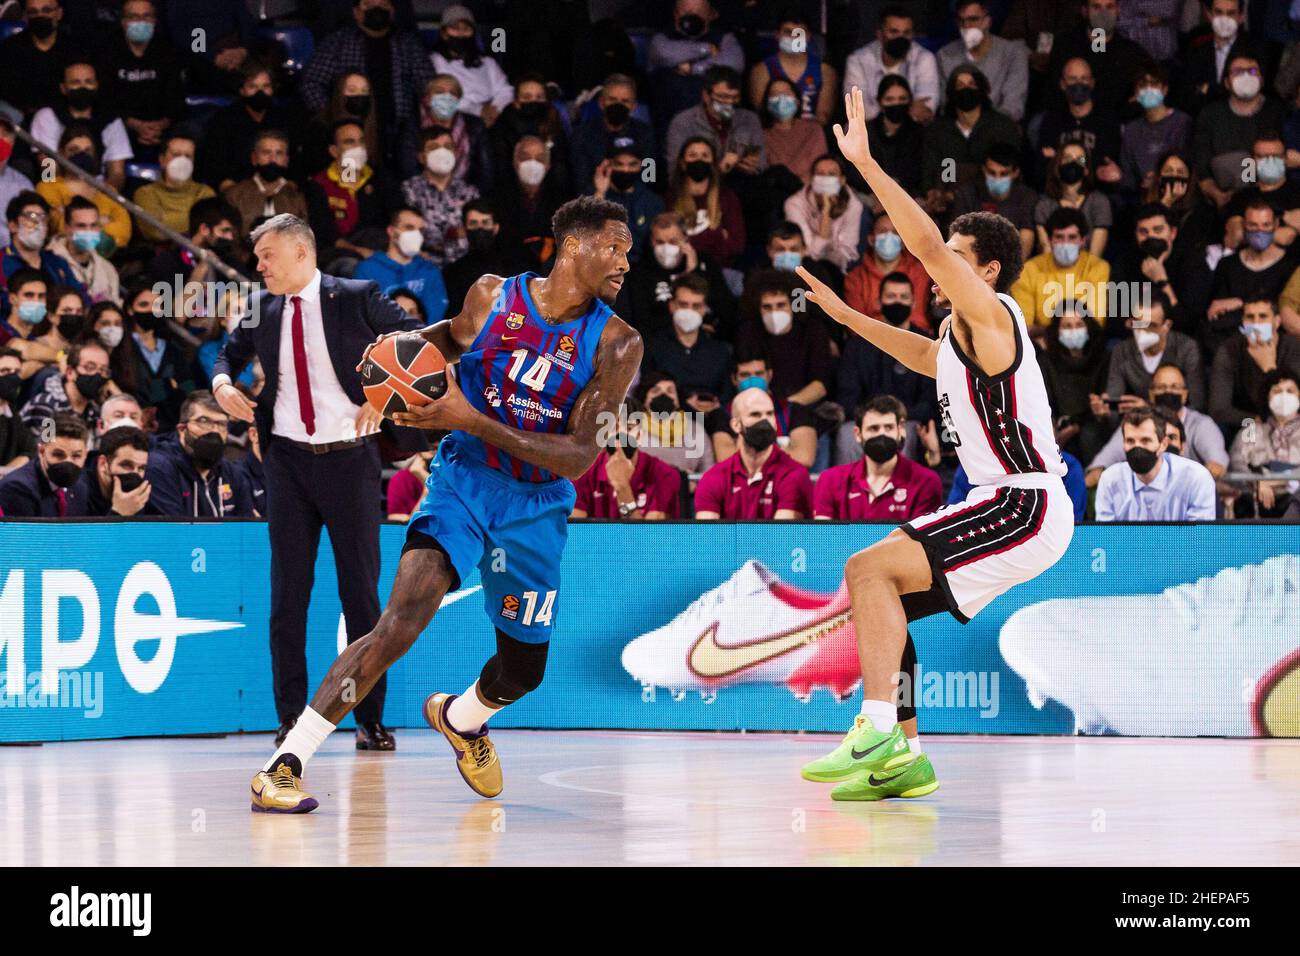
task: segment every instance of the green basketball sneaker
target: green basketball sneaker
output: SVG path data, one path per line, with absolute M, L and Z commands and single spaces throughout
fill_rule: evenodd
M 926 754 L 922 752 L 909 762 L 889 769 L 868 771 L 834 788 L 831 794 L 832 799 L 838 801 L 874 801 L 892 797 L 914 798 L 924 796 L 936 790 L 939 786 L 932 766 Z
M 859 714 L 841 743 L 830 754 L 806 764 L 800 773 L 804 779 L 816 782 L 833 782 L 842 780 L 868 770 L 886 770 L 912 759 L 902 728 L 896 723 L 888 733 L 876 729 L 868 718 Z

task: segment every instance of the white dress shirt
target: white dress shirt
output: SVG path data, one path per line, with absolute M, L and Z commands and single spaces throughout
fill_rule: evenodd
M 1097 491 L 1095 504 L 1097 521 L 1214 521 L 1216 516 L 1215 482 L 1209 471 L 1202 465 L 1183 457 L 1166 452 L 1162 455 L 1159 471 L 1149 484 L 1138 479 L 1127 461 L 1111 465 L 1102 474 Z

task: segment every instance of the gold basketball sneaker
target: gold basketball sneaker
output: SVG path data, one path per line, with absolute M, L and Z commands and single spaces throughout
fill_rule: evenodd
M 318 808 L 318 801 L 302 789 L 301 764 L 297 757 L 291 754 L 282 754 L 273 770 L 257 772 L 252 781 L 252 796 L 251 809 L 255 812 L 280 813 L 306 813 Z
M 448 706 L 455 695 L 435 693 L 425 701 L 424 714 L 427 723 L 445 737 L 457 755 L 457 768 L 468 786 L 481 796 L 491 798 L 499 795 L 503 788 L 503 777 L 496 751 L 485 731 L 479 734 L 470 736 L 462 734 L 453 728 L 446 716 Z

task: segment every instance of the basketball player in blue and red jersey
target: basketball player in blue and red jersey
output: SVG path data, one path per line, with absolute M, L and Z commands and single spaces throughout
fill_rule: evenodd
M 303 768 L 324 739 L 428 625 L 445 594 L 458 588 L 477 566 L 481 570 L 486 611 L 496 631 L 497 650 L 472 686 L 460 695 L 435 693 L 425 702 L 425 719 L 449 741 L 466 784 L 483 797 L 496 797 L 504 785 L 499 760 L 486 728 L 493 714 L 540 685 L 559 608 L 560 562 L 576 493 L 572 481 L 584 473 L 616 430 L 617 413 L 642 358 L 641 336 L 610 310 L 628 271 L 632 237 L 622 205 L 587 196 L 562 205 L 552 220 L 558 254 L 550 275 L 484 276 L 473 285 L 459 314 L 419 332 L 459 369 L 441 399 L 392 416 L 399 425 L 449 431 L 432 462 L 424 501 L 412 516 L 389 602 L 374 630 L 348 647 L 333 664 L 307 709 L 253 783 L 253 810 L 294 814 L 314 810 L 318 802 L 302 789 Z
M 1073 509 L 1063 483 L 1066 467 L 1057 446 L 1048 397 L 1024 315 L 1007 291 L 1022 270 L 1022 254 L 1016 228 L 1009 220 L 990 212 L 967 213 L 951 222 L 946 240 L 930 217 L 870 155 L 862 92 L 855 87 L 846 98 L 846 128 L 833 127 L 843 155 L 856 166 L 888 214 L 903 241 L 933 279 L 937 302 L 952 308 L 934 340 L 855 312 L 804 268 L 796 270 L 812 289 L 805 298 L 906 367 L 935 379 L 944 430 L 974 486 L 965 501 L 916 518 L 848 559 L 845 570 L 863 675 L 863 708 L 839 747 L 803 767 L 804 779 L 839 783 L 830 796 L 837 800 L 877 800 L 887 797 L 920 797 L 934 791 L 939 783 L 918 739 L 905 736 L 896 687 L 909 682 L 913 705 L 916 679 L 905 656 L 909 621 L 945 610 L 964 624 L 1006 590 L 1037 577 L 1062 558 L 1074 533 Z

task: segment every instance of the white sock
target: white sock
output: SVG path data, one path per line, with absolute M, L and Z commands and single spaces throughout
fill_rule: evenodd
M 909 750 L 914 754 L 920 754 L 924 751 L 919 737 L 911 737 L 907 739 Z
M 448 707 L 447 718 L 451 726 L 460 733 L 467 734 L 478 733 L 488 720 L 501 709 L 483 704 L 477 692 L 477 680 L 464 693 L 456 697 Z
M 883 733 L 890 733 L 897 722 L 897 709 L 895 705 L 886 701 L 864 699 L 861 708 L 862 715 L 870 719 L 875 729 Z
M 292 754 L 298 758 L 304 770 L 309 760 L 321 744 L 337 727 L 308 706 L 304 711 L 286 737 L 284 742 L 264 767 L 264 771 L 271 771 L 282 754 Z

